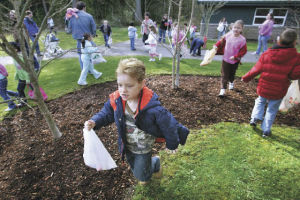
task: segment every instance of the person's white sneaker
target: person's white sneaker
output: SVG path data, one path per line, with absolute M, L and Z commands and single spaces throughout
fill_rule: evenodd
M 257 51 L 250 53 L 253 55 L 259 55 L 255 52 Z
M 162 54 L 160 52 L 159 56 L 159 60 L 163 59 L 162 58 Z
M 155 60 L 155 58 L 150 58 L 149 60 L 150 62 L 154 62 Z
M 84 86 L 87 85 L 87 82 L 78 82 L 78 85 Z
M 234 88 L 234 83 L 232 82 L 233 83 L 229 82 L 229 90 L 233 90 Z
M 225 91 L 225 89 L 221 89 L 219 95 L 217 96 L 221 97 L 225 96 L 226 89 Z
M 97 79 L 101 77 L 102 76 L 102 72 L 98 72 L 100 73 L 95 77 Z
M 7 108 L 3 111 L 8 112 L 14 109 L 12 108 L 8 108 L 10 107 Z

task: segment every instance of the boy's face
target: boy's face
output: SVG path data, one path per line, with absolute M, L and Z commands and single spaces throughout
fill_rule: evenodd
M 138 100 L 140 92 L 144 86 L 145 84 L 145 80 L 140 83 L 135 79 L 126 74 L 122 73 L 121 74 L 117 74 L 117 79 L 118 89 L 121 96 L 123 100 L 127 101 L 128 100 Z

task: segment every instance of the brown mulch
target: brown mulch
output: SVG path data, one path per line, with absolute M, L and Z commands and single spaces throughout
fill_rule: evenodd
M 118 168 L 112 170 L 99 172 L 84 165 L 83 158 L 83 140 L 82 133 L 83 123 L 99 110 L 108 99 L 108 95 L 116 89 L 116 82 L 109 82 L 87 87 L 47 103 L 47 104 L 64 137 L 54 141 L 40 112 L 35 108 L 20 112 L 12 118 L 8 118 L 0 123 L 0 199 L 124 199 L 128 192 L 136 182 L 129 169 L 127 164 L 122 164 L 118 151 L 116 127 L 111 125 L 96 132 L 103 143 L 117 163 Z M 178 121 L 191 129 L 198 129 L 206 125 L 226 121 L 242 123 L 248 123 L 256 95 L 256 83 L 252 82 L 248 84 L 243 83 L 236 79 L 236 89 L 227 93 L 227 97 L 218 99 L 220 77 L 188 76 L 182 76 L 180 80 L 180 89 L 171 90 L 171 76 L 149 76 L 147 83 L 148 87 L 152 89 L 158 94 L 163 105 L 170 110 Z M 278 114 L 275 123 L 298 127 L 300 127 L 300 105 L 287 114 Z M 161 144 L 156 146 L 155 152 L 162 148 Z

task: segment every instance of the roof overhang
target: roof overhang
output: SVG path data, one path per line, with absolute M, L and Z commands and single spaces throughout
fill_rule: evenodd
M 280 7 L 289 7 L 300 6 L 300 0 L 289 0 L 285 1 L 281 0 L 263 0 L 265 1 L 259 0 L 247 0 L 243 1 L 239 0 L 228 0 L 225 6 L 266 6 L 271 7 L 269 6 L 275 7 L 273 6 Z M 225 1 L 215 0 L 198 0 L 198 3 L 205 2 L 223 2 Z

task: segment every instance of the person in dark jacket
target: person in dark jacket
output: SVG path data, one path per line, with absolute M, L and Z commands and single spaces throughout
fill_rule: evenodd
M 159 32 L 159 42 L 160 44 L 162 39 L 164 44 L 165 43 L 166 43 L 165 37 L 166 35 L 166 31 L 168 27 L 168 23 L 167 14 L 164 14 L 164 15 L 160 23 Z
M 203 47 L 204 43 L 204 41 L 199 38 L 194 38 L 192 41 L 190 49 L 190 54 L 192 54 L 192 56 L 195 56 L 196 54 L 197 51 L 197 55 L 200 56 L 201 56 L 201 47 Z
M 175 153 L 179 144 L 184 145 L 190 130 L 178 123 L 171 113 L 166 110 L 161 104 L 156 93 L 145 86 L 145 67 L 143 62 L 135 58 L 121 60 L 116 71 L 118 87 L 118 90 L 111 94 L 109 100 L 105 103 L 103 108 L 88 121 L 86 123 L 89 130 L 93 128 L 97 129 L 115 122 L 118 130 L 119 140 L 119 149 L 123 160 L 125 155 L 134 175 L 142 185 L 146 183 L 150 180 L 153 173 L 157 176 L 161 171 L 159 156 L 152 157 L 152 146 L 157 138 L 164 138 L 166 142 L 166 146 L 169 151 Z
M 31 40 L 34 41 L 39 30 L 38 26 L 37 25 L 32 18 L 33 17 L 33 13 L 32 12 L 28 10 L 27 12 L 26 10 L 26 15 L 24 19 L 24 24 L 26 28 L 28 33 Z M 39 56 L 43 55 L 41 54 L 38 41 L 37 40 L 36 47 L 36 52 L 38 56 Z
M 263 120 L 261 126 L 263 133 L 263 137 L 271 136 L 271 128 L 274 121 L 283 97 L 286 95 L 291 80 L 295 80 L 300 78 L 300 56 L 295 47 L 297 39 L 297 32 L 292 29 L 288 29 L 281 33 L 278 44 L 269 49 L 261 55 L 260 59 L 248 73 L 242 77 L 242 81 L 248 82 L 256 76 L 260 74 L 260 78 L 257 87 L 257 94 L 259 95 L 255 102 L 250 121 L 250 125 L 255 127 L 258 120 Z M 264 111 L 266 103 L 269 103 L 264 117 Z
M 112 31 L 110 25 L 109 25 L 107 20 L 104 20 L 102 25 L 99 27 L 101 28 L 99 28 L 103 35 L 105 43 L 105 47 L 106 47 L 110 48 L 110 44 L 109 46 L 108 41 Z

